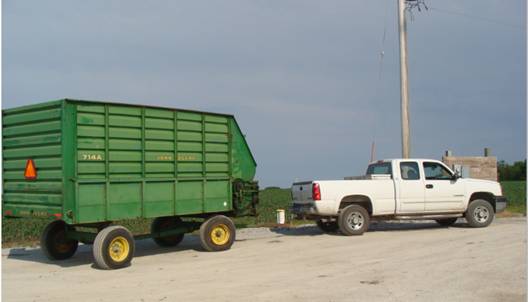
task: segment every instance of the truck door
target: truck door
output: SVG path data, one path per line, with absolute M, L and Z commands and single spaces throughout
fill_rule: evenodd
M 425 208 L 426 212 L 442 212 L 459 211 L 463 209 L 465 192 L 465 187 L 463 181 L 454 179 L 452 174 L 443 164 L 436 162 L 431 162 L 423 161 L 423 168 L 425 176 Z
M 423 177 L 421 177 L 418 161 L 399 161 L 399 180 L 395 180 L 397 191 L 397 213 L 423 213 L 425 210 L 425 189 Z

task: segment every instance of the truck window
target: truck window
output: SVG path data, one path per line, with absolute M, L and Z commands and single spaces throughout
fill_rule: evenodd
M 424 162 L 423 164 L 426 180 L 450 180 L 452 177 L 451 173 L 442 165 L 438 163 L 432 162 Z
M 366 174 L 371 175 L 388 174 L 392 176 L 392 167 L 390 162 L 383 162 L 381 163 L 371 164 L 368 166 Z
M 416 162 L 401 162 L 400 165 L 400 173 L 403 180 L 418 180 L 420 179 L 419 168 L 418 163 Z

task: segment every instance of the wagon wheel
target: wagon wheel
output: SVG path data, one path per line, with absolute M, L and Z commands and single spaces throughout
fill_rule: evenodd
M 133 236 L 127 229 L 121 226 L 109 226 L 97 234 L 93 246 L 93 252 L 95 263 L 99 268 L 106 269 L 116 269 L 128 266 L 131 262 L 134 255 L 135 245 Z
M 181 218 L 175 216 L 173 217 L 159 217 L 153 220 L 151 227 L 151 233 L 153 234 L 174 228 L 181 224 L 182 222 Z M 184 237 L 184 233 L 179 234 L 160 237 L 152 237 L 156 244 L 163 247 L 171 247 L 176 246 L 182 241 Z
M 73 227 L 69 227 L 65 222 L 61 220 L 57 220 L 52 222 L 46 226 L 41 236 L 40 242 L 41 248 L 47 258 L 51 260 L 64 260 L 72 257 L 75 253 L 78 247 L 78 241 L 73 239 L 67 238 L 66 233 L 68 228 L 73 229 Z
M 235 235 L 236 231 L 235 226 L 231 219 L 225 216 L 221 215 L 217 215 L 210 218 L 203 222 L 200 228 L 200 239 L 202 247 L 207 251 L 221 251 L 230 249 L 235 240 Z

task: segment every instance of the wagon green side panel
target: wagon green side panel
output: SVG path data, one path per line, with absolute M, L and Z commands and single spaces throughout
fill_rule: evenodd
M 62 154 L 63 176 L 62 183 L 63 181 L 63 195 L 64 199 L 63 204 L 63 214 L 62 219 L 68 223 L 74 223 L 75 213 L 78 211 L 77 206 L 75 190 L 75 175 L 77 166 L 76 157 L 76 111 L 73 105 L 63 101 L 61 105 L 63 114 L 62 117 Z
M 45 103 L 3 110 L 2 131 L 3 147 L 2 151 L 3 169 L 3 193 L 2 198 L 3 214 L 7 216 L 40 216 L 44 217 L 52 215 L 59 217 L 63 215 L 63 204 L 64 200 L 62 146 L 63 136 L 62 129 L 63 101 L 53 101 Z M 29 158 L 33 160 L 37 170 L 37 179 L 29 181 L 24 178 L 25 167 Z
M 108 208 L 107 216 L 107 220 L 131 219 L 141 217 L 142 191 L 142 182 L 113 182 L 109 184 L 109 191 L 107 197 Z
M 126 219 L 228 212 L 241 214 L 238 202 L 236 212 L 232 200 L 235 193 L 240 198 L 240 192 L 233 192 L 233 182 L 242 180 L 250 183 L 254 177 L 256 164 L 244 138 L 233 116 L 220 114 L 156 107 L 65 99 L 57 101 L 3 110 L 3 207 L 5 216 L 46 216 L 53 215 L 71 224 L 79 224 Z M 23 176 L 27 159 L 33 159 L 37 168 L 38 176 L 36 180 L 28 180 Z
M 204 190 L 203 181 L 189 180 L 182 180 L 177 182 L 176 189 L 176 197 L 175 210 L 178 215 L 198 214 L 203 212 L 203 196 Z
M 232 177 L 235 179 L 240 179 L 246 181 L 252 181 L 254 177 L 256 172 L 256 168 L 257 164 L 250 150 L 245 138 L 240 129 L 234 117 L 230 122 L 232 130 L 232 150 L 231 154 L 232 162 Z
M 76 138 L 77 185 L 76 190 L 78 201 L 77 223 L 82 223 L 143 217 L 154 217 L 174 215 L 188 215 L 215 212 L 233 211 L 231 182 L 232 164 L 232 116 L 172 109 L 70 100 L 76 107 Z
M 171 215 L 175 215 L 175 204 L 174 199 L 175 189 L 175 185 L 174 181 L 160 181 L 158 182 L 146 182 L 145 185 L 144 214 L 145 217 L 157 217 Z

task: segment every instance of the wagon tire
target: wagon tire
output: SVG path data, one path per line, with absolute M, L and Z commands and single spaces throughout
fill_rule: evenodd
M 234 242 L 235 241 L 236 231 L 235 225 L 231 219 L 225 216 L 221 215 L 217 215 L 207 219 L 201 224 L 199 232 L 201 245 L 204 250 L 212 252 L 213 251 L 222 251 L 230 249 Z
M 151 232 L 152 234 L 169 229 L 176 227 L 182 224 L 181 218 L 176 216 L 170 217 L 160 217 L 156 218 L 152 221 L 151 228 Z M 184 233 L 179 234 L 161 237 L 152 237 L 153 241 L 158 245 L 162 247 L 173 247 L 178 245 L 182 241 L 184 237 Z
M 453 217 L 455 218 L 451 218 L 437 219 L 436 222 L 440 225 L 446 227 L 453 225 L 458 219 L 457 217 Z
M 129 266 L 134 255 L 135 246 L 134 239 L 129 230 L 124 227 L 116 225 L 118 226 L 110 226 L 105 228 L 98 233 L 93 244 L 93 253 L 95 264 L 98 267 L 102 269 L 117 269 Z
M 334 233 L 338 231 L 339 227 L 337 221 L 333 220 L 333 221 L 318 219 L 316 222 L 317 225 L 319 229 L 326 233 Z
M 66 236 L 66 232 L 68 228 L 73 229 L 73 227 L 68 226 L 65 222 L 61 220 L 57 220 L 52 222 L 46 226 L 41 235 L 40 242 L 41 249 L 46 257 L 51 260 L 64 260 L 72 257 L 75 253 L 78 247 L 78 241 L 73 239 L 68 239 Z
M 350 205 L 343 209 L 342 209 L 338 217 L 338 224 L 340 232 L 344 235 L 349 236 L 358 235 L 362 235 L 368 228 L 370 221 L 369 213 L 365 208 L 359 205 Z
M 469 226 L 477 228 L 482 227 L 487 227 L 493 221 L 495 212 L 492 205 L 488 201 L 481 199 L 477 199 L 472 201 L 469 205 L 465 214 L 465 217 L 469 225 Z

